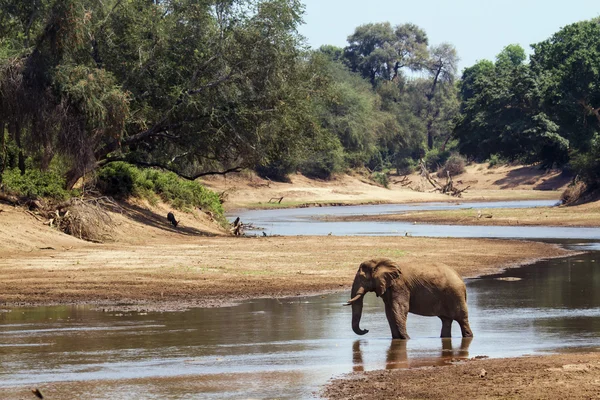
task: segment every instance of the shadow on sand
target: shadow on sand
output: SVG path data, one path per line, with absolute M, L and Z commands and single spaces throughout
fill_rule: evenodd
M 169 232 L 190 236 L 208 236 L 212 237 L 217 236 L 214 233 L 191 227 L 181 223 L 175 228 L 167 219 L 167 215 L 160 215 L 148 209 L 127 203 L 120 203 L 120 209 L 112 209 L 111 211 L 122 214 L 135 221 L 145 225 Z
M 534 190 L 555 190 L 567 184 L 571 181 L 572 177 L 569 173 L 563 172 L 557 175 L 548 178 L 544 178 L 544 175 L 540 176 L 540 170 L 536 167 L 529 167 L 522 167 L 511 171 L 507 173 L 506 177 L 495 181 L 494 184 L 498 185 L 503 189 L 508 189 L 523 185 L 534 185 Z

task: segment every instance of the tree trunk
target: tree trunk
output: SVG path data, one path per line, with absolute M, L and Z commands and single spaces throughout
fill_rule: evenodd
M 433 148 L 433 131 L 432 133 L 433 120 L 429 118 L 427 119 L 429 119 L 427 123 L 427 138 L 428 150 L 434 149 Z M 429 116 L 429 111 L 428 113 L 428 118 Z
M 23 151 L 21 139 L 22 128 L 20 122 L 12 122 L 9 127 L 12 129 L 12 136 L 19 150 L 18 155 L 18 166 L 22 176 L 25 174 L 25 156 Z
M 0 167 L 0 187 L 2 183 L 3 174 L 6 166 L 6 147 L 5 126 L 5 122 L 0 122 L 0 160 L 1 158 Z
M 47 171 L 53 158 L 54 154 L 54 152 L 50 143 L 46 143 L 44 146 L 43 152 L 40 163 L 40 169 L 43 171 Z
M 452 133 L 448 134 L 448 135 L 441 148 L 441 152 L 444 152 L 448 143 L 452 137 Z
M 65 178 L 65 189 L 67 190 L 71 190 L 77 182 L 83 175 L 77 167 L 74 167 L 68 171 L 67 172 Z
M 427 117 L 427 141 L 429 150 L 433 149 L 433 131 L 432 133 L 433 125 L 433 118 L 431 116 L 433 109 L 433 100 L 437 86 L 440 74 L 441 74 L 442 66 L 440 65 L 435 74 L 430 93 L 426 95 L 428 101 L 427 112 L 426 119 Z

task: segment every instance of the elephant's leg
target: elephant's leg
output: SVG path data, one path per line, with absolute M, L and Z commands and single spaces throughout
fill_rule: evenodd
M 470 327 L 468 320 L 468 318 L 463 318 L 465 319 L 457 320 L 457 321 L 460 326 L 462 335 L 464 337 L 473 337 L 473 334 Z
M 410 338 L 406 330 L 406 323 L 408 312 L 408 301 L 400 301 L 396 298 L 388 297 L 384 295 L 384 299 L 386 315 L 391 331 L 393 339 L 408 339 Z
M 451 337 L 451 329 L 453 320 L 450 318 L 440 316 L 439 318 L 440 318 L 442 322 L 442 326 L 441 335 L 442 338 Z

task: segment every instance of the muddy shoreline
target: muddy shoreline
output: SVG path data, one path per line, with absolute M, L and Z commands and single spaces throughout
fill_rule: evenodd
M 597 398 L 600 394 L 600 353 L 567 353 L 544 356 L 495 359 L 471 359 L 446 366 L 396 370 L 388 370 L 354 373 L 333 380 L 324 390 L 322 396 L 333 400 L 350 399 L 386 399 L 390 398 L 415 399 L 433 398 L 456 399 L 488 399 L 492 398 L 513 399 L 588 399 Z

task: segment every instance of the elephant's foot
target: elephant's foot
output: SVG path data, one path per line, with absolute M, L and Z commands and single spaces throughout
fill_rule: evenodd
M 399 333 L 401 334 L 396 334 L 392 335 L 393 339 L 399 339 L 406 340 L 410 339 L 410 336 L 406 333 Z
M 459 323 L 461 330 L 462 336 L 465 337 L 473 337 L 473 333 L 472 332 L 469 324 L 468 321 L 456 321 Z

